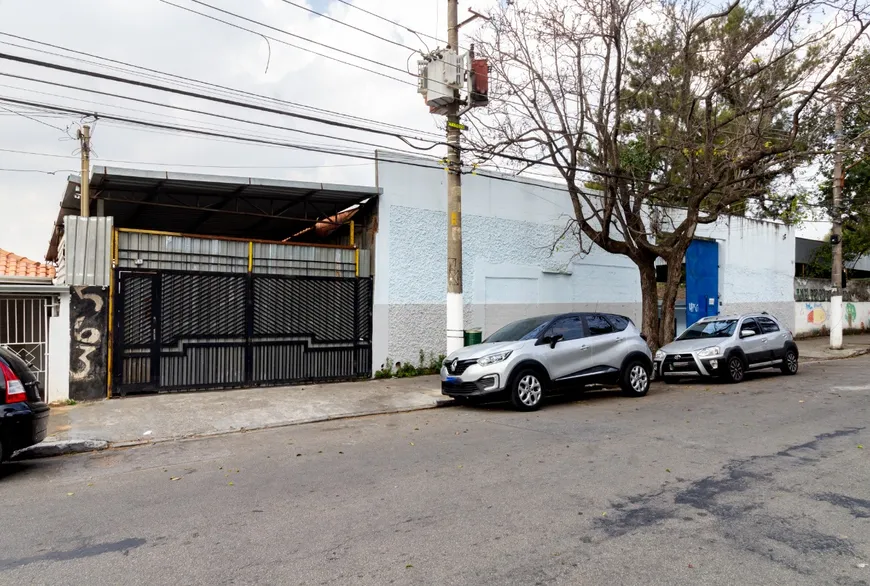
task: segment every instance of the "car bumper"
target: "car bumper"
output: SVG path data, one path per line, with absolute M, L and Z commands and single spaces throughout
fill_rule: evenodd
M 442 368 L 441 375 L 441 382 L 442 394 L 453 397 L 477 397 L 494 394 L 504 391 L 507 381 L 503 369 L 499 368 L 485 368 L 473 366 L 460 375 L 451 375 L 446 368 Z
M 8 457 L 14 452 L 39 443 L 46 438 L 48 426 L 49 406 L 42 404 L 32 406 L 25 403 L 0 406 L 0 441 L 3 447 L 3 456 Z
M 668 378 L 691 377 L 718 377 L 724 366 L 724 358 L 720 357 L 700 359 L 694 354 L 690 355 L 682 354 L 687 359 L 678 361 L 669 356 L 662 360 L 655 360 L 655 377 L 659 379 Z

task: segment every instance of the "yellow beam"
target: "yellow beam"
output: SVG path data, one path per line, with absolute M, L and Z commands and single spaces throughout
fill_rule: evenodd
M 108 308 L 108 341 L 107 378 L 107 398 L 112 398 L 113 371 L 114 357 L 114 306 L 115 290 L 116 286 L 115 281 L 115 268 L 117 267 L 118 255 L 118 229 L 114 229 L 112 235 L 112 243 Z
M 250 274 L 253 270 L 253 258 L 254 242 L 249 242 L 248 253 L 248 271 Z

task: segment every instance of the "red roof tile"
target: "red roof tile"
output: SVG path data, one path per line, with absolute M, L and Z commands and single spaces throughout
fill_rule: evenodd
M 42 277 L 55 278 L 55 268 L 9 252 L 0 248 L 0 276 L 35 277 Z

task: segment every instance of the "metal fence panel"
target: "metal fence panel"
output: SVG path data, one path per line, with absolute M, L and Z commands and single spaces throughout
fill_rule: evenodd
M 72 286 L 109 286 L 111 265 L 113 217 L 94 217 L 86 218 L 67 215 L 64 219 L 64 237 L 59 262 L 62 268 L 57 276 L 60 282 Z
M 257 274 L 296 276 L 337 277 L 351 278 L 355 276 L 355 250 L 347 249 L 286 244 L 253 243 L 253 272 Z
M 118 235 L 118 268 L 145 270 L 176 270 L 198 272 L 228 272 L 245 273 L 248 268 L 248 243 L 244 242 L 183 236 L 120 231 Z

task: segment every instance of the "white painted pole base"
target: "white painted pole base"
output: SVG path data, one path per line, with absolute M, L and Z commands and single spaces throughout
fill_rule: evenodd
M 833 349 L 842 349 L 843 343 L 843 311 L 842 296 L 838 295 L 831 298 L 831 312 L 830 321 L 831 325 L 830 334 L 830 347 Z
M 464 345 L 464 316 L 463 312 L 464 308 L 463 297 L 462 293 L 448 293 L 446 306 L 447 312 L 447 325 L 446 332 L 447 346 L 446 350 L 448 356 L 454 352 L 461 349 Z

